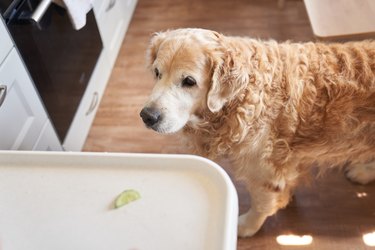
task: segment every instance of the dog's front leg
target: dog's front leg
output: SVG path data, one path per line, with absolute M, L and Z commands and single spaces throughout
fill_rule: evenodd
M 273 215 L 278 209 L 286 206 L 289 200 L 290 194 L 289 188 L 285 188 L 282 190 L 276 188 L 274 189 L 266 184 L 258 183 L 252 183 L 247 185 L 247 188 L 250 194 L 251 198 L 251 208 L 244 214 L 239 217 L 238 235 L 241 237 L 248 237 L 254 235 L 261 227 L 265 221 L 267 217 Z

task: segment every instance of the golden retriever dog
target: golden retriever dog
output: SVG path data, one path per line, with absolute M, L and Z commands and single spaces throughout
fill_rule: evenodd
M 347 177 L 354 182 L 365 184 L 375 180 L 375 41 L 367 41 L 329 44 L 321 43 L 278 43 L 274 41 L 263 41 L 242 37 L 225 36 L 213 31 L 201 29 L 178 29 L 154 34 L 148 52 L 149 66 L 155 77 L 156 83 L 146 104 L 140 114 L 146 126 L 160 133 L 174 133 L 178 131 L 187 138 L 195 153 L 215 160 L 219 157 L 229 157 L 233 163 L 233 170 L 235 177 L 244 181 L 251 198 L 251 208 L 239 218 L 238 236 L 251 236 L 259 230 L 266 218 L 287 205 L 295 187 L 310 170 L 312 165 L 325 169 L 335 166 L 346 166 Z

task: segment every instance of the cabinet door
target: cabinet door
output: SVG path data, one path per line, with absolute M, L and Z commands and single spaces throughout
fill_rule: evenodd
M 16 50 L 13 49 L 0 67 L 0 85 L 6 86 L 6 95 L 4 101 L 0 107 L 0 149 L 9 150 L 7 149 L 18 150 L 31 150 L 38 139 L 44 125 L 47 120 L 47 115 L 31 80 Z
M 100 33 L 104 44 L 104 48 L 108 54 L 108 58 L 110 59 L 110 66 L 113 67 L 115 61 L 117 56 L 129 24 L 137 2 L 136 0 L 108 0 L 100 1 L 96 0 L 98 1 L 94 1 L 94 10 L 97 20 Z

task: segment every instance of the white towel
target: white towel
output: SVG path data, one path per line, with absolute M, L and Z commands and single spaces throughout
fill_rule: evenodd
M 86 15 L 92 8 L 92 0 L 53 0 L 53 2 L 65 8 L 66 8 L 67 11 L 72 23 L 73 27 L 77 30 L 78 30 L 85 26 L 86 22 Z

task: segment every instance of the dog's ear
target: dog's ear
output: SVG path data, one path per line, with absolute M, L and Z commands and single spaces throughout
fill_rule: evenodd
M 235 56 L 234 57 L 230 51 L 226 51 L 219 54 L 219 56 L 213 56 L 211 59 L 211 68 L 213 72 L 212 74 L 211 83 L 207 96 L 207 105 L 210 111 L 214 113 L 219 111 L 223 108 L 225 104 L 231 100 L 245 87 L 249 80 L 249 76 L 246 70 L 244 70 L 240 63 L 236 63 L 234 60 Z
M 166 32 L 156 32 L 151 36 L 150 43 L 146 53 L 148 66 L 149 67 L 152 65 L 155 60 L 157 56 L 158 51 L 161 44 L 165 38 L 166 36 Z
M 220 85 L 221 80 L 223 80 L 224 73 L 224 69 L 223 62 L 220 58 L 214 58 L 212 62 L 211 61 L 213 71 L 211 81 L 211 85 L 207 95 L 207 105 L 210 111 L 214 113 L 219 111 L 224 105 L 226 102 L 226 98 L 222 94 L 222 89 Z

